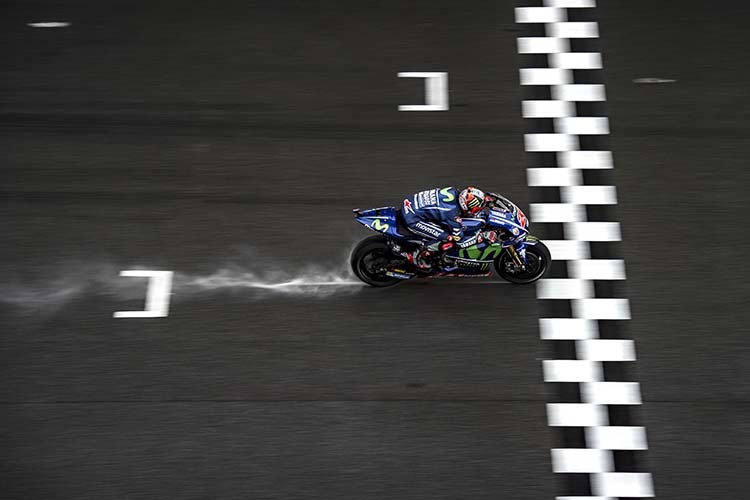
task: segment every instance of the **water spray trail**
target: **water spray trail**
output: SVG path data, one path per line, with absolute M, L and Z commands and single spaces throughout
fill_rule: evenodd
M 190 289 L 198 291 L 211 291 L 253 289 L 282 294 L 308 296 L 327 296 L 337 293 L 352 292 L 362 288 L 364 283 L 355 279 L 349 271 L 344 269 L 332 270 L 312 266 L 296 272 L 275 270 L 254 271 L 241 266 L 228 267 L 206 276 L 177 275 L 175 279 L 176 286 L 182 289 Z
M 237 264 L 226 264 L 213 273 L 202 275 L 191 273 L 175 272 L 172 289 L 173 301 L 208 293 L 255 291 L 248 298 L 256 300 L 278 294 L 315 297 L 325 297 L 335 294 L 357 292 L 364 285 L 353 276 L 347 265 L 348 255 L 341 265 L 328 267 L 309 265 L 299 270 L 291 269 L 285 264 L 276 265 L 261 261 L 248 249 L 240 262 L 253 262 L 255 265 Z M 0 304 L 5 304 L 20 310 L 51 313 L 78 297 L 93 293 L 119 299 L 138 299 L 144 297 L 145 285 L 141 280 L 122 279 L 119 275 L 120 270 L 136 268 L 149 270 L 150 266 L 119 266 L 112 264 L 75 263 L 64 266 L 57 277 L 46 281 L 34 280 L 33 282 L 0 284 Z
M 253 265 L 243 264 L 228 265 L 216 272 L 203 276 L 197 276 L 186 274 L 179 274 L 174 277 L 177 288 L 191 292 L 257 290 L 256 298 L 272 294 L 279 294 L 316 297 L 326 297 L 334 294 L 351 293 L 361 290 L 364 284 L 353 276 L 348 264 L 349 257 L 354 247 L 353 243 L 342 256 L 341 263 L 337 266 L 308 265 L 301 269 L 294 269 L 285 264 L 277 265 L 264 260 L 250 249 L 244 251 L 244 261 L 253 263 Z

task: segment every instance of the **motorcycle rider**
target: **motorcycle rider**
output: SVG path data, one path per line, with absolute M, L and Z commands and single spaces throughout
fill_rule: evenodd
M 403 201 L 402 213 L 404 221 L 408 227 L 413 233 L 430 242 L 426 247 L 404 254 L 410 263 L 422 269 L 430 269 L 430 262 L 452 248 L 456 244 L 460 245 L 463 238 L 462 218 L 480 217 L 486 203 L 493 198 L 489 195 L 485 194 L 482 190 L 469 186 L 459 192 L 455 187 L 436 188 L 418 192 Z

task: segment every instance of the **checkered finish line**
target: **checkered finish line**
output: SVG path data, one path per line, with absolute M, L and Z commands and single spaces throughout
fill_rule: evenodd
M 551 451 L 552 470 L 560 475 L 565 500 L 654 497 L 651 474 L 646 471 L 646 428 L 636 425 L 641 400 L 639 384 L 631 378 L 632 365 L 636 358 L 633 340 L 627 339 L 624 325 L 631 315 L 624 290 L 625 266 L 619 255 L 620 228 L 614 210 L 617 200 L 612 180 L 613 157 L 605 145 L 609 127 L 604 109 L 605 93 L 601 71 L 602 59 L 598 49 L 598 25 L 594 20 L 595 0 L 526 0 L 516 11 L 516 21 L 524 33 L 517 41 L 521 61 L 520 80 L 524 95 L 522 111 L 529 130 L 524 139 L 529 163 L 528 182 L 533 195 L 530 213 L 535 232 L 547 242 L 554 260 L 548 276 L 536 285 L 541 307 L 540 335 L 551 351 L 543 363 L 543 372 L 552 400 L 547 406 L 548 424 L 555 429 L 556 445 Z

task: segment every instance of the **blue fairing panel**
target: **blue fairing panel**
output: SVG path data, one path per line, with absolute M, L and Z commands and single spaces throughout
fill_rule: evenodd
M 485 223 L 483 219 L 475 218 L 463 218 L 461 221 L 464 231 L 467 236 L 472 235 L 478 230 L 482 228 Z
M 391 236 L 395 238 L 404 238 L 408 235 L 399 234 L 397 220 L 397 211 L 392 207 L 383 207 L 379 208 L 358 211 L 355 216 L 357 221 L 372 230 L 379 233 Z

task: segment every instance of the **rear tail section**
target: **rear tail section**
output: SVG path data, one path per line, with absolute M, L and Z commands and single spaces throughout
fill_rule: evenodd
M 355 218 L 361 224 L 378 233 L 387 235 L 397 238 L 405 237 L 398 232 L 397 212 L 395 208 L 391 207 L 382 207 L 373 209 L 363 210 L 357 209 L 353 210 Z

